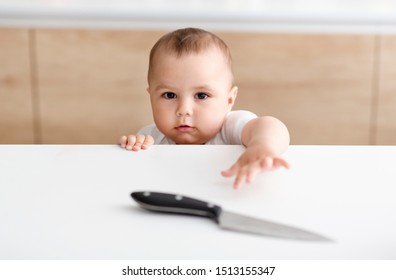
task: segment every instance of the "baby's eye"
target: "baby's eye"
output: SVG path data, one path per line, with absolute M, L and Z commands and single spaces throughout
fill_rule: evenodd
M 198 92 L 200 93 L 196 93 L 195 96 L 196 99 L 205 99 L 209 97 L 209 96 L 208 94 L 203 92 Z
M 166 92 L 161 95 L 166 99 L 174 99 L 176 98 L 176 94 L 172 92 Z

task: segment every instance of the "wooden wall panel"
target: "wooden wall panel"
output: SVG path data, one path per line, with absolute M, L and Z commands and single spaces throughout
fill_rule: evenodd
M 244 108 L 255 112 L 260 115 L 273 115 L 285 122 L 290 131 L 292 144 L 369 144 L 370 123 L 371 113 L 374 37 L 369 35 L 341 35 L 327 34 L 323 35 L 309 34 L 253 34 L 221 33 L 220 35 L 230 47 L 234 58 L 234 69 L 236 82 L 239 86 L 239 95 L 235 108 Z
M 241 33 L 222 32 L 218 33 L 232 49 L 236 82 L 239 87 L 239 94 L 235 108 L 251 110 L 259 115 L 273 115 L 284 121 L 290 130 L 293 144 L 369 144 L 373 79 L 374 35 L 361 35 Z M 164 32 L 130 31 L 41 29 L 36 31 L 38 91 L 40 99 L 42 143 L 115 143 L 120 135 L 135 132 L 144 125 L 152 122 L 151 111 L 146 89 L 146 73 L 150 48 Z
M 42 134 L 43 143 L 115 143 L 121 135 L 136 132 L 139 128 L 152 122 L 151 111 L 149 100 L 146 90 L 147 86 L 146 77 L 150 47 L 154 44 L 160 34 L 155 32 L 88 30 L 37 30 L 37 58 L 39 66 L 38 72 L 41 104 Z
M 381 50 L 380 54 L 379 81 L 378 104 L 378 117 L 377 122 L 378 124 L 376 132 L 376 144 L 387 145 L 396 145 L 396 36 L 382 36 L 380 39 Z
M 28 30 L 24 29 L 13 29 L 1 28 L 0 31 L 0 144 L 5 144 L 22 143 L 27 144 L 34 143 L 33 121 L 32 108 L 31 83 L 30 76 L 29 49 L 29 37 Z

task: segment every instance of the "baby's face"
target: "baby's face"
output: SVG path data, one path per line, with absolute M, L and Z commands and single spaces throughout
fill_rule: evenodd
M 173 54 L 160 52 L 155 55 L 155 65 L 151 73 L 148 90 L 151 102 L 154 120 L 159 130 L 178 144 L 204 144 L 212 138 L 220 131 L 226 115 L 231 109 L 237 95 L 237 88 L 232 86 L 232 73 L 224 56 L 218 49 L 214 47 L 196 54 L 185 54 L 179 57 Z

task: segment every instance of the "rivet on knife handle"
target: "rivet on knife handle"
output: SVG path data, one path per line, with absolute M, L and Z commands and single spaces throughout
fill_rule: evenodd
M 133 192 L 131 195 L 134 200 L 142 207 L 148 210 L 171 213 L 179 214 L 183 214 L 208 217 L 218 222 L 218 218 L 222 210 L 219 206 L 211 204 L 207 202 L 199 200 L 184 196 L 172 194 L 156 192 Z

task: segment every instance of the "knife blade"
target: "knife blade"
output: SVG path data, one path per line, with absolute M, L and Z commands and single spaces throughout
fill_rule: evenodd
M 219 206 L 208 202 L 177 194 L 164 193 L 158 192 L 141 191 L 131 193 L 132 198 L 143 208 L 147 210 L 167 213 L 182 214 L 207 217 L 215 221 L 221 228 L 231 230 L 256 234 L 267 236 L 310 241 L 332 241 L 323 236 L 313 232 L 286 225 L 226 211 Z

